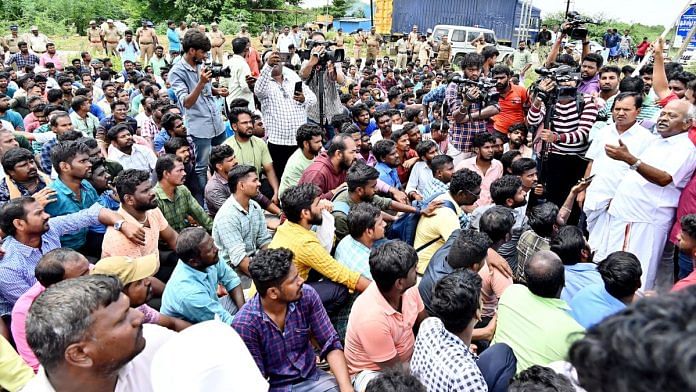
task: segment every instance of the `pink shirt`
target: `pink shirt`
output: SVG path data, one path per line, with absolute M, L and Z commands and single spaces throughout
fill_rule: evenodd
M 371 283 L 368 287 L 355 301 L 349 317 L 346 335 L 345 355 L 350 374 L 355 374 L 364 370 L 380 371 L 379 366 L 375 363 L 388 361 L 396 356 L 401 363 L 409 361 L 413 352 L 415 341 L 413 327 L 420 312 L 424 310 L 424 305 L 418 291 L 417 285 L 409 289 L 403 294 L 401 312 L 396 311 L 381 294 L 375 283 Z
M 59 55 L 55 53 L 52 58 L 51 55 L 47 52 L 45 53 L 44 53 L 40 56 L 39 61 L 40 66 L 45 67 L 46 63 L 53 63 L 58 71 L 62 71 L 63 69 L 63 62 Z
M 13 338 L 15 342 L 18 353 L 22 358 L 33 370 L 36 373 L 39 367 L 39 362 L 32 350 L 29 346 L 26 339 L 26 318 L 30 307 L 37 297 L 46 290 L 38 281 L 26 292 L 18 299 L 12 311 L 11 330 Z
M 482 317 L 493 317 L 497 310 L 499 300 L 505 290 L 508 287 L 513 284 L 512 278 L 505 277 L 502 273 L 494 269 L 490 269 L 487 262 L 479 271 L 479 274 L 482 280 L 481 296 L 482 300 Z M 488 249 L 487 259 L 490 260 L 494 258 L 501 259 L 503 258 L 493 249 Z
M 38 120 L 34 114 L 35 113 L 30 113 L 23 119 L 25 131 L 31 133 L 35 131 L 41 125 Z
M 474 204 L 475 207 L 485 206 L 493 203 L 490 192 L 490 185 L 496 180 L 502 177 L 503 173 L 503 166 L 500 161 L 493 159 L 490 167 L 485 174 L 482 171 L 476 164 L 476 156 L 464 160 L 456 166 L 455 171 L 466 168 L 477 173 L 482 177 L 481 192 L 479 199 Z
M 677 236 L 681 230 L 681 218 L 686 215 L 696 213 L 696 175 L 694 175 L 684 189 L 682 190 L 676 212 L 676 218 L 672 227 L 669 238 L 670 242 L 677 244 Z

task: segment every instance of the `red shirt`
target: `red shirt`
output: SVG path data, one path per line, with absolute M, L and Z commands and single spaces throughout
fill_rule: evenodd
M 644 41 L 637 45 L 636 55 L 639 56 L 644 56 L 646 52 L 650 45 L 650 43 L 645 41 Z
M 523 107 L 528 100 L 527 90 L 522 86 L 510 84 L 510 90 L 505 96 L 501 95 L 499 101 L 500 113 L 492 117 L 494 124 L 494 129 L 506 135 L 510 126 L 519 123 L 524 123 L 525 119 L 525 113 Z
M 688 275 L 684 278 L 680 280 L 672 287 L 671 292 L 674 292 L 682 290 L 695 284 L 696 284 L 696 270 L 694 270 Z

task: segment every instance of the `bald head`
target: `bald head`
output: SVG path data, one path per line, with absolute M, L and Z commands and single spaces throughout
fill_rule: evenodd
M 562 289 L 564 285 L 564 268 L 561 259 L 553 252 L 544 250 L 535 253 L 525 266 L 524 273 L 528 288 L 533 294 L 547 298 L 559 298 Z
M 691 103 L 685 100 L 680 100 L 676 99 L 669 102 L 662 110 L 659 116 L 656 126 L 657 130 L 662 137 L 666 138 L 680 134 L 689 130 L 692 125 L 696 113 L 695 109 Z

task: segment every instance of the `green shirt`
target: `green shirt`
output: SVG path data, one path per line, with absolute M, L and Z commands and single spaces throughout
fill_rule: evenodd
M 571 344 L 576 340 L 582 337 L 584 330 L 568 313 L 570 309 L 566 302 L 560 299 L 540 297 L 531 293 L 527 287 L 519 284 L 514 284 L 506 289 L 499 301 L 497 315 L 498 315 L 496 331 L 492 343 L 506 343 L 512 348 L 517 359 L 517 373 L 533 365 L 546 366 L 552 362 L 566 359 Z
M 335 242 L 336 244 L 349 234 L 348 219 L 347 214 L 334 208 L 332 214 L 335 220 Z M 374 195 L 371 204 L 383 211 L 389 210 L 391 206 L 392 200 L 387 198 L 376 195 Z M 349 192 L 345 190 L 339 193 L 333 200 L 334 205 L 338 202 L 346 202 L 351 210 L 356 204 L 349 197 Z
M 263 139 L 253 136 L 246 142 L 237 141 L 233 135 L 224 142 L 232 147 L 239 164 L 250 165 L 255 167 L 259 176 L 263 173 L 263 165 L 271 164 L 272 160 L 267 145 Z
M 204 228 L 210 233 L 212 229 L 213 222 L 207 214 L 185 186 L 181 185 L 176 188 L 173 201 L 169 199 L 159 183 L 154 188 L 159 208 L 169 224 L 175 231 L 179 232 L 191 225 L 187 218 L 190 216 L 195 220 L 198 225 Z
M 313 161 L 313 159 L 307 159 L 301 148 L 298 148 L 290 157 L 287 162 L 283 173 L 279 187 L 279 195 L 282 195 L 283 191 L 289 187 L 297 185 L 303 173 L 306 169 Z

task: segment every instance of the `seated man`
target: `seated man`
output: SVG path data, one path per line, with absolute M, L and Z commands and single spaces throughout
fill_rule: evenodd
M 32 154 L 29 150 L 22 148 L 12 148 L 2 156 L 2 166 L 5 174 L 0 180 L 0 207 L 12 199 L 24 196 L 32 196 L 46 203 L 55 198 L 55 190 L 46 187 L 51 183 L 50 177 L 37 169 L 36 163 Z
M 445 391 L 506 391 L 509 383 L 515 372 L 516 360 L 510 347 L 502 343 L 490 347 L 478 358 L 470 349 L 474 328 L 481 316 L 481 277 L 473 271 L 463 269 L 446 276 L 437 283 L 433 292 L 432 305 L 432 316 L 424 320 L 419 329 L 410 366 L 411 372 L 430 390 Z
M 12 336 L 18 352 L 24 361 L 36 372 L 39 368 L 39 362 L 26 340 L 26 318 L 32 304 L 40 294 L 52 285 L 63 280 L 75 278 L 89 273 L 89 262 L 83 255 L 69 248 L 57 248 L 47 253 L 41 258 L 34 271 L 37 282 L 17 300 L 12 310 L 11 328 Z
M 380 140 L 374 144 L 372 151 L 377 161 L 375 167 L 380 174 L 379 179 L 381 180 L 391 187 L 402 189 L 403 187 L 398 175 L 397 168 L 401 163 L 395 142 L 391 140 Z
M 197 180 L 197 177 L 195 173 L 195 156 L 193 155 L 194 145 L 185 138 L 177 137 L 173 137 L 164 144 L 164 154 L 171 154 L 181 159 L 184 166 L 184 172 L 186 175 L 183 185 L 187 188 L 199 204 L 199 205 L 204 206 L 203 190 Z
M 209 233 L 212 229 L 213 221 L 196 200 L 187 187 L 183 185 L 186 178 L 183 161 L 179 158 L 173 155 L 165 155 L 158 158 L 155 167 L 158 182 L 154 189 L 157 205 L 173 230 L 179 232 L 185 228 L 190 226 L 195 225 L 205 228 Z
M 435 195 L 444 193 L 448 191 L 449 184 L 452 178 L 454 171 L 453 159 L 448 155 L 441 154 L 433 157 L 430 164 L 430 168 L 432 173 L 431 180 L 424 185 L 423 191 L 422 195 L 424 199 L 430 199 Z
M 325 391 L 338 391 L 347 392 L 352 390 L 342 346 L 338 334 L 332 325 L 317 293 L 311 286 L 303 284 L 304 280 L 300 276 L 291 251 L 282 248 L 260 251 L 249 266 L 250 274 L 258 291 L 235 317 L 232 326 L 241 337 L 255 361 L 264 378 L 268 380 L 272 390 Z M 334 377 L 317 367 L 313 341 L 320 347 L 319 357 L 327 360 Z
M 354 302 L 349 318 L 346 336 L 346 359 L 355 390 L 364 391 L 369 381 L 387 368 L 397 366 L 407 367 L 412 355 L 415 341 L 414 329 L 418 329 L 421 322 L 427 315 L 416 285 L 416 275 L 417 256 L 415 250 L 409 245 L 400 241 L 391 241 L 374 250 L 369 259 L 371 273 L 375 280 Z
M 167 244 L 170 250 L 175 250 L 177 234 L 170 226 L 157 205 L 156 198 L 150 179 L 150 174 L 146 171 L 131 169 L 126 169 L 114 179 L 114 185 L 121 201 L 121 205 L 118 212 L 127 223 L 142 227 L 145 232 L 144 240 L 137 243 L 128 243 L 122 233 L 111 227 L 107 228 L 104 238 L 101 258 L 113 256 L 127 256 L 135 258 L 153 254 L 156 254 L 160 262 L 160 268 L 157 277 L 164 281 L 167 280 L 176 262 L 176 254 L 164 260 L 160 257 L 158 245 L 160 238 Z
M 41 363 L 37 376 L 26 385 L 23 391 L 53 391 L 74 390 L 77 385 L 88 385 L 95 390 L 109 392 L 132 390 L 147 392 L 152 390 L 150 382 L 150 364 L 152 357 L 159 347 L 175 334 L 165 328 L 152 325 L 143 326 L 143 315 L 131 307 L 118 279 L 112 276 L 94 275 L 65 280 L 50 287 L 32 303 L 26 322 L 28 344 Z
M 453 205 L 454 209 L 447 207 L 438 208 L 432 217 L 421 217 L 417 225 L 414 246 L 417 250 L 419 259 L 418 266 L 418 273 L 423 275 L 432 256 L 447 240 L 453 231 L 461 227 L 460 218 L 466 213 L 462 210 L 462 206 L 471 206 L 478 198 L 480 192 L 481 176 L 467 169 L 463 169 L 454 173 L 447 192 L 435 197 L 434 201 L 447 201 Z
M 370 253 L 377 241 L 384 239 L 386 224 L 379 209 L 370 203 L 361 203 L 352 208 L 348 216 L 348 222 L 349 234 L 342 239 L 336 248 L 335 255 L 336 260 L 342 263 L 347 267 L 360 273 L 369 279 L 372 279 L 369 266 L 369 257 Z
M 161 308 L 163 314 L 182 319 L 194 324 L 209 320 L 218 319 L 227 324 L 231 324 L 234 316 L 244 303 L 244 297 L 238 276 L 227 264 L 218 258 L 218 251 L 211 237 L 200 227 L 185 228 L 179 235 L 176 244 L 176 253 L 180 258 L 164 291 Z M 229 294 L 219 299 L 217 293 L 218 285 L 222 285 Z
M 151 277 L 157 272 L 159 265 L 156 255 L 150 255 L 137 258 L 133 258 L 122 256 L 103 258 L 96 263 L 89 274 L 111 275 L 116 276 L 123 286 L 122 291 L 129 299 L 131 307 L 136 309 L 144 315 L 143 323 L 150 324 L 156 324 L 177 332 L 188 327 L 192 324 L 182 320 L 162 314 L 146 304 L 152 297 Z
M 409 204 L 404 204 L 382 196 L 376 195 L 379 174 L 378 170 L 361 162 L 357 162 L 349 169 L 346 178 L 347 190 L 340 190 L 334 197 L 332 201 L 334 205 L 332 212 L 334 219 L 336 241 L 341 241 L 344 237 L 348 235 L 348 219 L 350 210 L 356 205 L 361 202 L 368 202 L 386 213 L 381 214 L 386 222 L 393 222 L 396 218 L 392 215 L 385 212 L 389 210 L 400 212 L 415 213 L 419 212 L 416 208 Z M 426 216 L 432 216 L 439 203 L 432 203 L 420 212 L 420 213 Z
M 455 170 L 466 168 L 475 172 L 482 177 L 481 192 L 481 196 L 475 204 L 475 208 L 492 204 L 490 189 L 492 182 L 503 176 L 503 167 L 501 161 L 494 159 L 495 141 L 495 137 L 487 132 L 474 135 L 472 145 L 476 155 L 470 158 L 464 159 L 460 164 L 456 166 Z
M 49 186 L 56 191 L 54 201 L 45 206 L 45 211 L 53 217 L 74 213 L 88 208 L 97 203 L 99 197 L 93 186 L 87 181 L 92 169 L 92 164 L 89 160 L 89 148 L 85 144 L 75 141 L 66 141 L 56 145 L 52 153 L 52 165 L 59 177 Z M 86 242 L 88 228 L 85 227 L 74 233 L 67 234 L 61 237 L 61 246 L 81 251 Z
M 309 273 L 312 269 L 324 279 L 307 283 L 317 291 L 329 315 L 340 309 L 348 299 L 348 290 L 364 291 L 371 282 L 358 272 L 349 269 L 334 259 L 320 243 L 316 234 L 311 229 L 313 225 L 321 225 L 323 221 L 322 212 L 323 208 L 320 204 L 320 190 L 313 184 L 303 184 L 286 189 L 281 198 L 282 207 L 287 219 L 284 223 L 279 226 L 268 248 L 289 248 L 294 254 L 293 261 L 297 267 L 300 277 L 305 280 L 309 277 Z
M 422 200 L 426 185 L 432 181 L 433 177 L 432 168 L 431 164 L 433 159 L 438 153 L 436 144 L 431 140 L 425 140 L 419 142 L 415 149 L 416 152 L 420 160 L 414 164 L 406 186 L 405 191 L 410 198 L 416 200 Z
M 558 230 L 557 219 L 559 212 L 559 207 L 550 202 L 548 202 L 535 206 L 530 210 L 528 224 L 529 222 L 530 229 L 523 232 L 520 237 L 517 244 L 517 267 L 515 270 L 515 278 L 518 280 L 522 277 L 525 265 L 532 256 L 539 251 L 550 249 L 549 242 L 554 235 Z
M 560 257 L 565 269 L 565 284 L 561 295 L 561 299 L 569 303 L 577 292 L 583 288 L 593 284 L 602 284 L 603 282 L 595 264 L 593 262 L 593 253 L 581 230 L 576 226 L 564 226 L 558 230 L 557 234 L 552 240 L 550 244 L 550 250 Z
M 566 302 L 559 298 L 564 284 L 564 272 L 563 265 L 559 257 L 551 251 L 540 251 L 532 257 L 525 267 L 525 274 L 526 285 L 514 284 L 506 289 L 499 302 L 497 326 L 493 343 L 505 343 L 512 348 L 517 359 L 517 373 L 533 365 L 545 366 L 552 362 L 565 359 L 573 340 L 577 339 L 584 330 L 568 313 L 569 308 Z
M 153 142 L 154 151 L 158 154 L 164 153 L 164 144 L 173 137 L 187 138 L 187 130 L 182 116 L 176 113 L 167 113 L 162 116 L 160 121 L 161 129 L 154 137 Z
M 283 172 L 279 188 L 280 195 L 289 187 L 298 184 L 301 177 L 304 172 L 319 154 L 322 148 L 322 139 L 324 132 L 322 128 L 317 125 L 309 124 L 304 124 L 297 129 L 296 135 L 296 139 L 298 147 L 288 159 Z
M 603 284 L 592 284 L 581 289 L 569 303 L 572 317 L 585 328 L 589 328 L 600 322 L 607 317 L 620 311 L 635 301 L 635 293 L 641 286 L 641 280 L 642 270 L 640 262 L 635 255 L 627 252 L 618 251 L 612 253 L 604 260 L 598 264 L 597 269 L 602 279 Z
M 119 124 L 109 129 L 106 133 L 106 139 L 109 144 L 108 149 L 108 159 L 120 163 L 124 169 L 131 169 L 144 170 L 153 175 L 157 158 L 152 150 L 144 146 L 135 144 L 132 131 L 126 124 Z
M 123 243 L 127 245 L 133 242 L 141 243 L 145 234 L 142 228 L 130 222 L 125 222 L 122 216 L 96 204 L 89 208 L 73 214 L 52 218 L 45 212 L 42 204 L 32 197 L 20 197 L 5 204 L 0 211 L 0 228 L 6 236 L 2 247 L 5 253 L 0 266 L 0 315 L 4 316 L 9 314 L 18 298 L 27 291 L 37 282 L 33 272 L 43 254 L 60 247 L 60 237 L 99 223 L 117 227 L 124 239 Z
M 229 170 L 228 184 L 232 194 L 222 206 L 214 221 L 212 235 L 216 245 L 220 252 L 220 257 L 223 262 L 240 272 L 244 276 L 249 277 L 249 264 L 256 252 L 267 247 L 272 238 L 267 228 L 263 211 L 257 202 L 252 199 L 259 194 L 261 185 L 255 167 L 248 165 L 240 165 Z
M 4 390 L 13 391 L 21 390 L 35 375 L 31 368 L 24 362 L 14 349 L 4 334 L 0 336 L 0 363 L 2 363 L 2 370 L 0 373 L 0 385 Z

